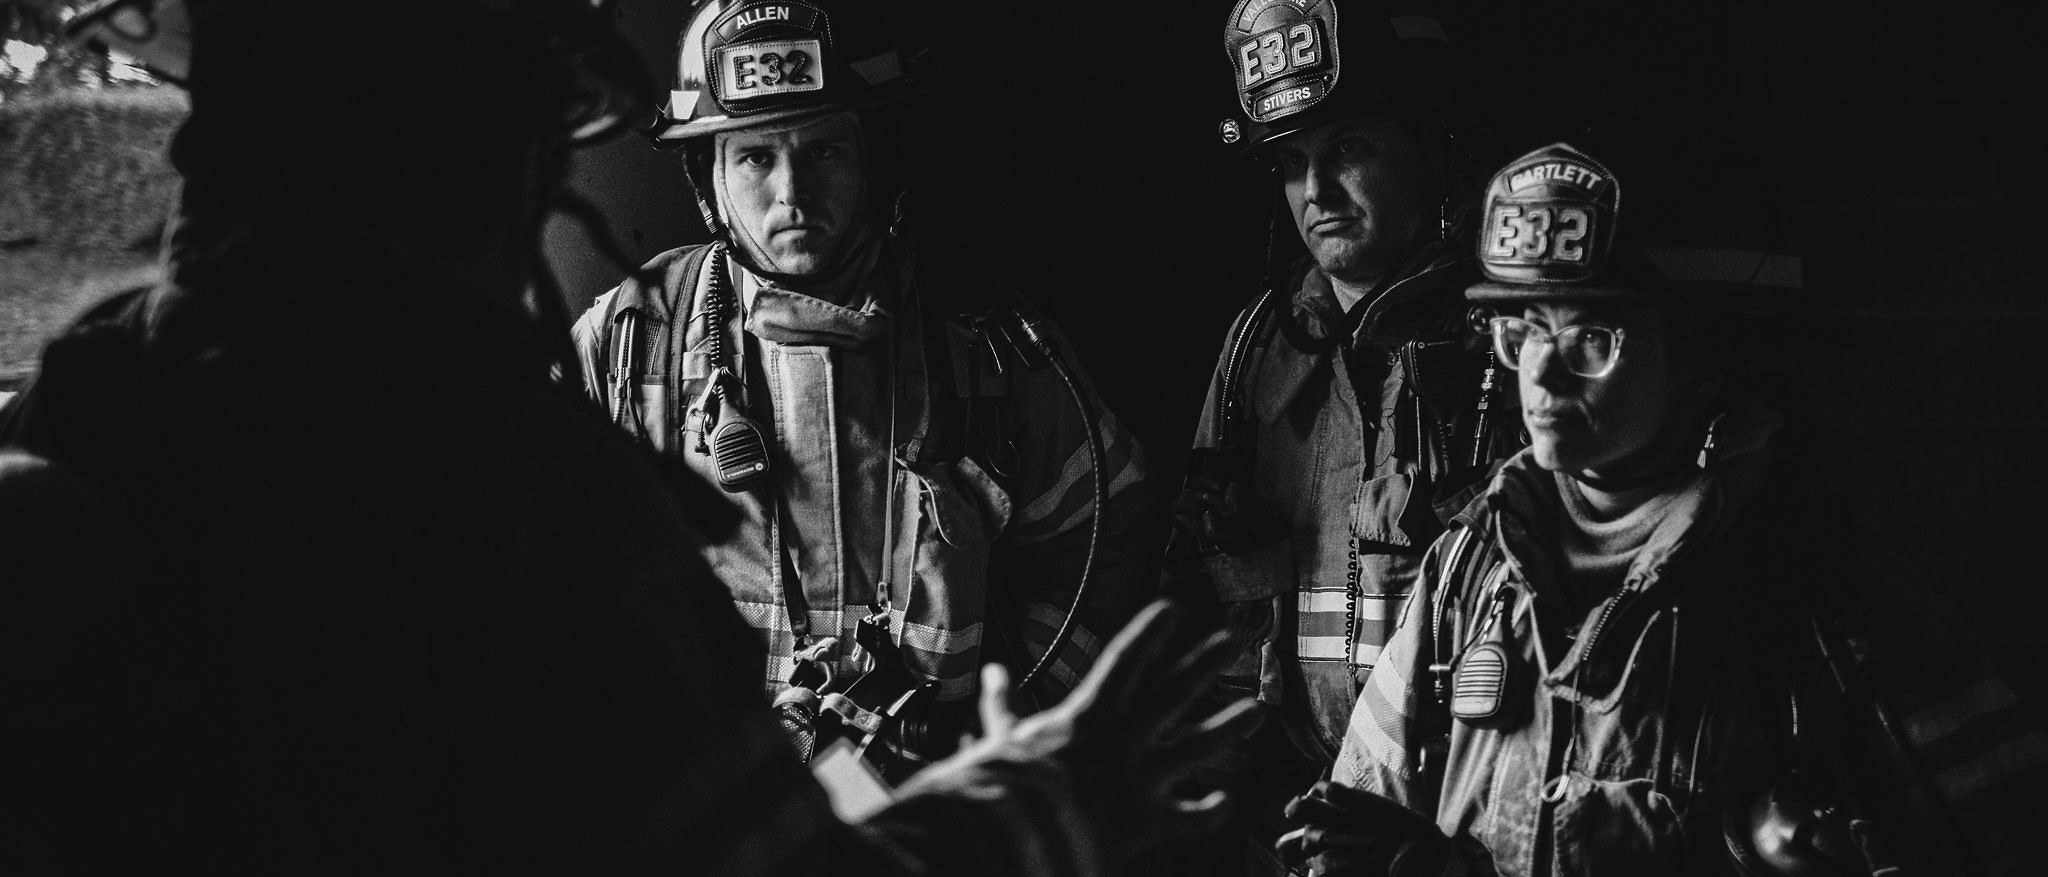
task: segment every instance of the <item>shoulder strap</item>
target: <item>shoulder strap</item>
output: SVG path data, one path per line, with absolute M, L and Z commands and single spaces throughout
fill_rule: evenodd
M 919 291 L 916 304 L 927 378 L 928 428 L 909 454 L 915 459 L 956 459 L 967 454 L 978 413 L 975 406 L 984 382 L 978 380 L 982 365 L 976 351 L 965 340 L 969 335 L 956 316 L 943 314 Z
M 1420 622 L 1428 624 L 1430 695 L 1427 705 L 1418 704 L 1421 713 L 1413 718 L 1419 722 L 1420 741 L 1414 753 L 1419 773 L 1429 788 L 1441 783 L 1451 735 L 1450 686 L 1453 664 L 1456 659 L 1456 632 L 1447 629 L 1452 606 L 1472 601 L 1475 581 L 1484 571 L 1480 558 L 1485 553 L 1476 527 L 1468 525 L 1455 530 L 1440 555 L 1429 618 Z
M 1219 447 L 1232 448 L 1239 445 L 1237 426 L 1241 416 L 1243 385 L 1249 366 L 1250 352 L 1275 307 L 1276 291 L 1269 287 L 1240 314 L 1225 351 L 1215 415 L 1214 432 Z
M 1022 326 L 1031 320 L 1023 305 L 970 314 L 943 316 L 924 310 L 929 369 L 933 388 L 933 429 L 928 441 L 933 453 L 945 457 L 971 457 L 998 478 L 1013 474 L 1014 462 L 1004 460 L 1015 453 L 1005 450 L 999 437 L 1001 416 L 1019 372 L 1046 367 L 1044 357 L 1023 335 Z
M 1458 528 L 1440 559 L 1437 587 L 1430 617 L 1432 660 L 1429 666 L 1433 697 L 1438 706 L 1447 707 L 1449 703 L 1449 682 L 1455 658 L 1455 644 L 1447 629 L 1451 607 L 1455 604 L 1470 602 L 1475 596 L 1476 579 L 1481 573 L 1477 560 L 1481 553 L 1475 528 L 1469 525 Z
M 698 306 L 699 292 L 695 280 L 708 256 L 718 248 L 707 243 L 691 249 L 655 277 L 634 276 L 621 283 L 611 301 L 605 321 L 604 362 L 609 363 L 608 382 L 610 412 L 614 423 L 625 424 L 631 409 L 631 400 L 647 370 L 647 363 L 654 357 L 663 334 L 660 327 L 649 327 L 649 316 L 659 312 L 648 299 L 661 293 L 670 276 L 686 278 L 682 291 L 668 317 L 668 329 L 672 337 L 679 338 Z M 671 348 L 680 348 L 673 340 Z

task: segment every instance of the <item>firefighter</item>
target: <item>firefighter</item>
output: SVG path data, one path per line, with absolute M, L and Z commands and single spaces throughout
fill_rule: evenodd
M 1495 311 L 1487 323 L 1498 360 L 1515 374 L 1530 445 L 1503 465 L 1425 557 L 1421 582 L 1353 713 L 1333 775 L 1291 803 L 1282 854 L 1328 875 L 1728 874 L 1763 877 L 1816 874 L 2018 873 L 2016 806 L 2048 770 L 2048 740 L 2006 683 L 1934 611 L 1934 602 L 1888 583 L 1878 548 L 1852 538 L 1849 513 L 1807 474 L 1797 436 L 1746 369 L 1759 321 L 1797 301 L 1800 260 L 1753 246 L 1763 208 L 1741 209 L 1614 159 L 1648 151 L 1610 141 L 1606 151 L 1555 142 L 1500 167 L 1487 190 L 1477 251 L 1484 277 L 1466 295 Z
M 1183 491 L 1173 507 L 1180 526 L 1167 553 L 1167 588 L 1217 605 L 1244 647 L 1230 682 L 1268 708 L 1271 719 L 1236 764 L 1219 766 L 1247 788 L 1242 822 L 1252 839 L 1221 854 L 1248 857 L 1249 873 L 1278 873 L 1270 853 L 1286 798 L 1329 769 L 1356 696 L 1400 613 L 1424 552 L 1465 489 L 1514 441 L 1515 430 L 1492 428 L 1505 405 L 1485 343 L 1470 331 L 1460 291 L 1473 276 L 1457 161 L 1448 91 L 1448 38 L 1435 18 L 1394 14 L 1373 3 L 1238 1 L 1225 19 L 1223 52 L 1234 89 L 1234 112 L 1221 123 L 1221 140 L 1271 165 L 1282 211 L 1306 252 L 1282 270 L 1230 326 L 1210 384 Z
M 595 302 L 574 327 L 587 389 L 627 429 L 670 459 L 721 483 L 741 511 L 737 528 L 700 546 L 768 652 L 755 680 L 806 751 L 832 728 L 895 728 L 865 750 L 897 778 L 945 751 L 970 723 L 979 666 L 997 660 L 1015 668 L 1025 695 L 1044 705 L 1069 688 L 1146 596 L 1122 540 L 1143 504 L 1143 452 L 1097 397 L 1056 326 L 1028 309 L 957 317 L 944 290 L 921 287 L 902 204 L 907 118 L 917 97 L 932 92 L 925 52 L 899 45 L 876 4 L 710 0 L 695 8 L 678 40 L 674 88 L 652 135 L 656 146 L 678 149 L 711 242 L 668 250 Z
M 693 544 L 717 532 L 718 488 L 664 470 L 550 369 L 574 370 L 566 314 L 531 310 L 547 207 L 559 200 L 569 148 L 652 109 L 651 88 L 604 5 L 575 0 L 441 0 L 381 16 L 341 15 L 315 28 L 279 27 L 271 6 L 238 0 L 118 0 L 83 22 L 106 20 L 149 64 L 188 83 L 193 108 L 171 150 L 184 185 L 160 283 L 109 298 L 49 345 L 34 379 L 0 414 L 0 521 L 7 524 L 0 713 L 10 744 L 0 756 L 0 870 L 24 874 L 249 873 L 1099 874 L 1172 828 L 1199 830 L 1222 800 L 1168 798 L 1175 774 L 1240 728 L 1248 710 L 1211 715 L 1193 707 L 1223 653 L 1176 609 L 1151 608 L 1114 640 L 1067 700 L 1018 720 L 999 667 L 983 687 L 981 738 L 855 823 L 839 813 L 759 702 L 760 645 Z M 155 37 L 184 36 L 189 11 L 190 58 Z

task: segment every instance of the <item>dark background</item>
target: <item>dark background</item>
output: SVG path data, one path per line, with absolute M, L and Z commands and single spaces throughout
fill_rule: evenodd
M 1633 130 L 1663 141 L 1674 167 L 1709 167 L 1703 188 L 1739 187 L 1767 198 L 1756 227 L 1805 258 L 1804 314 L 1778 323 L 1782 398 L 1824 438 L 1812 461 L 1886 537 L 1922 556 L 1931 592 L 1961 607 L 2019 673 L 2048 642 L 2048 596 L 2031 541 L 2040 536 L 2048 478 L 2036 455 L 2048 434 L 2040 337 L 2048 312 L 2037 270 L 2048 206 L 2040 128 L 2048 15 L 2040 4 L 1963 0 L 1891 12 L 1869 5 L 1847 14 L 1761 0 L 1533 3 L 1463 1 L 1433 7 L 1468 60 L 1456 84 L 1495 135 L 1472 145 L 1493 164 L 1587 128 Z M 1072 337 L 1102 393 L 1149 449 L 1162 493 L 1173 488 L 1223 332 L 1256 289 L 1273 184 L 1215 137 L 1230 95 L 1220 27 L 1230 3 L 950 4 L 895 3 L 906 33 L 933 37 L 948 59 L 947 94 L 927 104 L 911 207 L 928 289 L 973 310 L 1023 295 L 1047 308 Z M 579 155 L 575 186 L 606 209 L 617 237 L 637 259 L 702 237 L 677 160 L 629 136 Z M 626 2 L 620 18 L 665 89 L 686 3 Z M 550 237 L 551 255 L 577 311 L 620 275 L 565 227 Z

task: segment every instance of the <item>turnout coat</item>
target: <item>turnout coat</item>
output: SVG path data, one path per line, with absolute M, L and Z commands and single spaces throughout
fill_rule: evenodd
M 615 421 L 676 463 L 710 477 L 713 463 L 685 433 L 688 412 L 721 364 L 745 378 L 743 409 L 769 433 L 772 474 L 767 483 L 730 496 L 741 512 L 734 531 L 695 546 L 730 590 L 734 604 L 767 648 L 758 679 L 766 698 L 788 688 L 794 652 L 833 636 L 828 656 L 843 681 L 871 670 L 873 657 L 855 642 L 855 625 L 879 606 L 907 670 L 938 683 L 941 702 L 969 704 L 983 662 L 1001 658 L 1027 670 L 1037 662 L 1064 623 L 1087 565 L 1090 580 L 1069 642 L 1028 693 L 1048 703 L 1079 680 L 1104 642 L 1147 598 L 1120 537 L 1143 505 L 1144 453 L 1092 391 L 1072 352 L 1050 322 L 1030 318 L 1075 383 L 1072 387 L 992 315 L 944 315 L 921 297 L 910 260 L 890 239 L 846 308 L 766 284 L 708 244 L 670 250 L 599 299 L 573 327 L 589 394 L 611 405 Z M 723 339 L 715 338 L 705 292 L 722 270 L 738 304 L 724 309 Z M 1090 450 L 1089 419 L 1098 429 L 1099 447 Z M 1109 502 L 1096 508 L 1097 477 Z
M 1851 539 L 1847 515 L 1788 466 L 1773 466 L 1767 444 L 1779 421 L 1761 405 L 1732 401 L 1716 447 L 1699 476 L 1679 486 L 1668 515 L 1635 556 L 1619 589 L 1604 596 L 1570 594 L 1556 547 L 1562 512 L 1558 477 L 1535 466 L 1527 451 L 1510 458 L 1430 550 L 1418 588 L 1350 720 L 1332 779 L 1388 797 L 1431 819 L 1458 847 L 1456 872 L 1513 875 L 1739 874 L 1756 853 L 1750 818 L 1766 796 L 1833 808 L 1853 822 L 1851 855 L 1872 872 L 1898 862 L 1914 873 L 2020 873 L 2016 815 L 2029 786 L 2048 776 L 2048 738 L 1997 672 L 1927 614 L 1929 597 L 1886 585 L 1903 569 L 1880 569 L 1876 550 Z M 1507 654 L 1501 676 L 1483 673 L 1474 656 L 1490 641 Z M 1505 678 L 1497 710 L 1482 717 L 1495 678 Z

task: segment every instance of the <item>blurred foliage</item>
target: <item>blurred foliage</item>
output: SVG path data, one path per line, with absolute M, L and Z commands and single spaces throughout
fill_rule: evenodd
M 81 9 L 91 4 L 75 0 L 0 0 L 0 38 L 18 39 L 40 45 L 55 41 L 61 36 L 61 26 L 71 12 Z
M 72 88 L 101 86 L 112 81 L 111 62 L 105 51 L 67 41 L 62 34 L 63 24 L 78 12 L 94 4 L 77 0 L 0 0 L 0 46 L 14 40 L 42 48 L 49 53 L 29 70 L 6 69 L 0 76 L 0 102 L 11 103 L 25 97 L 49 95 Z
M 169 139 L 188 112 L 188 101 L 182 89 L 166 87 L 72 91 L 0 104 L 0 248 L 16 249 L 32 245 L 64 251 L 154 248 L 180 183 L 166 156 Z

